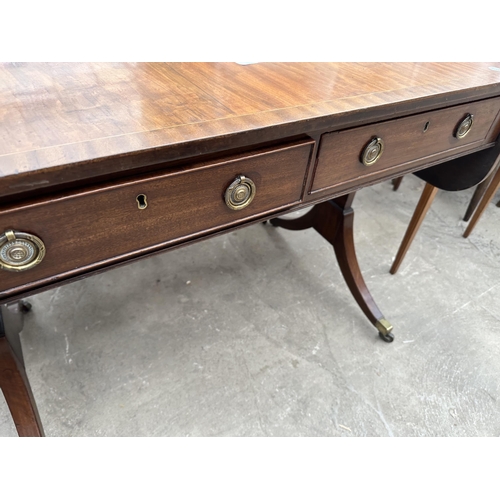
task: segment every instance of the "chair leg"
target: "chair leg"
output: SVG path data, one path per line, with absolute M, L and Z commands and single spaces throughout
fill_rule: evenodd
M 487 188 L 465 231 L 463 235 L 464 238 L 467 238 L 471 233 L 487 206 L 491 201 L 493 197 L 498 189 L 500 185 L 500 167 L 496 171 L 494 176 Z
M 25 370 L 20 341 L 19 333 L 22 328 L 22 314 L 27 310 L 22 302 L 7 306 L 0 306 L 0 386 L 10 411 L 19 436 L 24 437 L 38 437 L 44 435 L 43 430 L 34 399 Z
M 489 176 L 479 184 L 477 186 L 472 197 L 465 214 L 463 220 L 467 222 L 470 218 L 476 209 L 478 204 L 483 196 L 488 186 L 492 179 L 492 176 Z
M 437 193 L 438 189 L 427 182 L 408 227 L 393 264 L 390 270 L 390 274 L 395 274 L 398 270 L 421 224 Z
M 403 176 L 400 177 L 392 179 L 393 189 L 393 191 L 397 191 L 400 186 L 403 179 Z

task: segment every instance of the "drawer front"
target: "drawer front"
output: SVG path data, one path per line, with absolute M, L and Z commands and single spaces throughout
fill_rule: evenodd
M 352 129 L 324 134 L 321 139 L 317 163 L 312 184 L 311 193 L 330 189 L 340 185 L 348 187 L 350 183 L 365 177 L 367 181 L 382 176 L 382 172 L 389 170 L 397 171 L 432 162 L 475 148 L 486 142 L 496 139 L 488 134 L 500 110 L 500 98 L 496 98 L 473 103 Z M 378 137 L 383 141 L 383 152 L 373 164 L 366 166 L 362 161 L 362 155 L 369 143 Z M 468 114 L 473 116 L 472 126 L 467 134 L 461 138 L 455 137 L 460 124 Z
M 220 228 L 230 226 L 249 218 L 291 206 L 300 202 L 313 144 L 313 140 L 306 140 L 280 147 L 253 152 L 242 157 L 215 161 L 210 164 L 198 164 L 172 172 L 89 190 L 26 206 L 0 211 L 0 235 L 10 230 L 33 234 L 45 244 L 45 258 L 33 268 L 18 272 L 0 269 L 0 296 L 12 293 L 15 288 L 26 284 L 41 285 L 50 280 L 67 277 L 135 255 Z M 226 190 L 240 174 L 254 182 L 255 196 L 249 205 L 239 210 L 229 209 L 225 200 Z

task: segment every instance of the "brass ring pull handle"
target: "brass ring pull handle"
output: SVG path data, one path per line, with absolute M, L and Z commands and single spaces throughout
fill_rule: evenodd
M 455 135 L 456 138 L 461 139 L 467 135 L 470 131 L 472 127 L 473 123 L 473 118 L 474 118 L 472 114 L 467 114 L 465 118 L 459 123 L 456 130 Z
M 248 206 L 252 201 L 256 193 L 256 188 L 254 183 L 251 179 L 239 174 L 226 190 L 225 195 L 225 202 L 228 207 L 233 210 L 240 210 Z
M 43 241 L 39 238 L 33 235 L 18 231 L 8 230 L 0 236 L 0 269 L 10 271 L 24 271 L 32 268 L 39 264 L 43 259 L 46 251 Z
M 378 137 L 372 139 L 364 149 L 361 156 L 361 162 L 366 166 L 370 166 L 374 164 L 381 156 L 384 150 L 384 143 L 382 139 Z

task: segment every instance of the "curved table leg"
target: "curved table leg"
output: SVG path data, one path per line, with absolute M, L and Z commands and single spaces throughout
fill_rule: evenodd
M 313 227 L 316 214 L 316 205 L 312 209 L 302 216 L 294 219 L 290 219 L 274 218 L 269 221 L 273 226 L 277 227 L 281 227 L 285 229 L 292 230 L 304 230 Z
M 294 230 L 304 229 L 312 227 L 320 234 L 333 246 L 341 272 L 354 298 L 371 323 L 377 328 L 382 339 L 391 343 L 394 339 L 392 332 L 393 327 L 384 317 L 370 293 L 364 280 L 356 257 L 353 234 L 353 228 L 354 212 L 351 206 L 355 192 L 317 205 L 308 213 L 301 218 L 290 221 L 281 219 L 271 219 L 272 225 Z
M 19 436 L 24 437 L 36 437 L 44 435 L 34 398 L 26 375 L 19 334 L 22 328 L 22 314 L 30 308 L 24 303 L 17 303 L 9 306 L 0 306 L 0 386 L 10 411 Z

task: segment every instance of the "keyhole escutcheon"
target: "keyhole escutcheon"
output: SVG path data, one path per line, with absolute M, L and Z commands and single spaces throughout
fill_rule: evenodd
M 141 194 L 137 196 L 136 199 L 138 206 L 139 209 L 142 210 L 146 209 L 148 205 L 146 195 L 142 194 Z

